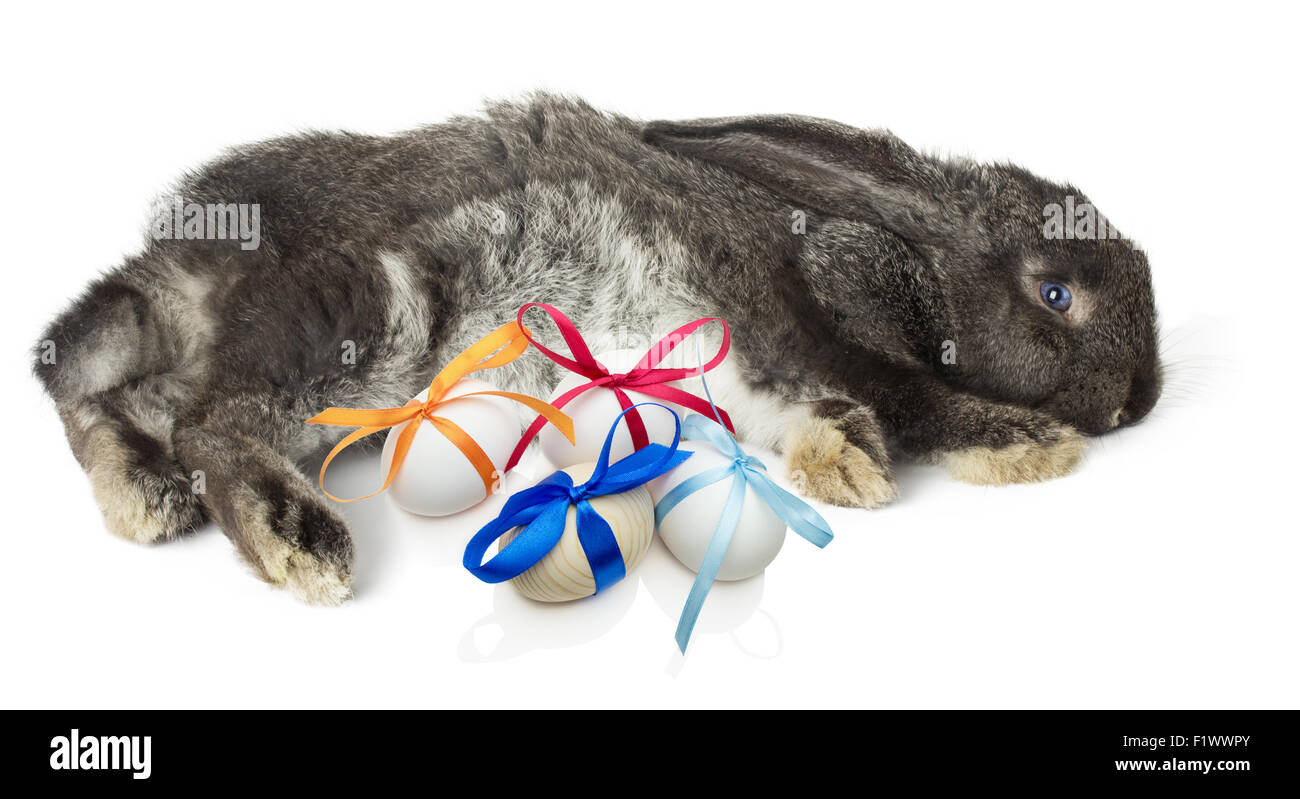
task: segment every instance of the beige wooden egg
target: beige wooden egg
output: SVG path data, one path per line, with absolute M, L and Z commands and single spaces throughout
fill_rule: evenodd
M 578 537 L 576 527 L 576 507 L 571 505 L 567 512 L 565 529 L 559 541 L 551 551 L 529 569 L 511 581 L 523 596 L 537 601 L 560 602 L 583 598 L 595 594 L 594 576 Z M 647 552 L 654 535 L 654 507 L 649 491 L 642 485 L 621 493 L 589 498 L 590 505 L 609 525 L 618 544 L 626 569 L 629 574 Z M 578 485 L 586 481 L 594 471 L 595 463 L 584 463 L 563 468 Z M 522 528 L 516 527 L 501 537 L 498 546 L 503 549 L 517 536 Z

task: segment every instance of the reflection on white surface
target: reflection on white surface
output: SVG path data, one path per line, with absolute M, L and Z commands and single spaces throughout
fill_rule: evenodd
M 675 677 L 704 637 L 727 635 L 739 651 L 752 657 L 767 659 L 778 657 L 783 648 L 783 638 L 777 621 L 771 614 L 760 609 L 765 579 L 764 573 L 745 580 L 730 582 L 715 582 L 704 604 L 685 655 L 678 651 L 673 637 L 681 611 L 696 575 L 674 558 L 661 541 L 657 540 L 648 553 L 639 571 L 652 598 L 670 622 L 666 627 L 666 640 L 673 653 L 667 671 Z
M 730 633 L 732 640 L 741 652 L 756 659 L 775 659 L 783 650 L 783 640 L 780 628 L 774 616 L 760 607 L 751 618 Z
M 493 610 L 466 630 L 457 649 L 459 659 L 469 663 L 496 662 L 510 659 L 534 650 L 569 648 L 593 641 L 613 629 L 632 607 L 637 593 L 637 572 L 595 596 L 566 603 L 542 603 L 525 598 L 506 582 L 493 587 Z
M 657 539 L 642 563 L 623 580 L 598 595 L 568 603 L 540 603 L 521 596 L 508 582 L 494 586 L 492 611 L 465 630 L 456 652 L 463 662 L 500 662 L 534 650 L 563 649 L 591 642 L 615 628 L 635 603 L 639 584 L 643 584 L 665 618 L 662 633 L 665 651 L 671 653 L 667 672 L 675 677 L 688 657 L 678 652 L 673 636 L 680 612 L 695 575 L 675 560 Z M 764 579 L 761 575 L 744 581 L 715 583 L 700 616 L 688 652 L 696 648 L 703 637 L 727 636 L 738 651 L 753 658 L 772 659 L 783 651 L 783 636 L 775 617 L 760 608 Z
M 665 650 L 670 653 L 667 672 L 675 678 L 702 638 L 726 635 L 740 653 L 759 659 L 777 658 L 783 650 L 784 641 L 779 624 L 772 614 L 760 609 L 765 579 L 764 573 L 746 580 L 714 583 L 698 620 L 685 656 L 677 648 L 674 635 L 680 614 L 696 575 L 675 558 L 657 535 L 641 564 L 619 584 L 594 597 L 554 607 L 524 599 L 508 586 L 499 586 L 494 597 L 494 612 L 487 618 L 501 630 L 492 652 L 513 652 L 529 639 L 532 645 L 519 650 L 569 647 L 599 637 L 630 609 L 636 592 L 631 589 L 641 581 L 666 619 L 663 635 Z M 532 483 L 520 474 L 548 474 L 551 468 L 537 452 L 508 477 L 521 478 L 519 487 L 507 484 L 505 495 Z M 477 642 L 486 646 L 492 633 L 485 619 L 469 630 L 461 641 L 460 656 L 484 650 L 470 648 Z M 572 624 L 577 632 L 555 633 L 553 641 L 546 641 L 549 626 L 562 627 Z M 604 604 L 618 606 L 608 611 L 587 608 Z M 761 454 L 773 459 L 772 453 L 756 449 Z M 566 619 L 571 608 L 574 620 Z

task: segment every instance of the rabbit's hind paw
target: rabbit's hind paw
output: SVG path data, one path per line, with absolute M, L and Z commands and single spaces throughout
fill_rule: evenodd
M 237 509 L 240 550 L 257 574 L 269 583 L 286 588 L 301 601 L 316 605 L 337 606 L 352 596 L 351 579 L 352 544 L 345 524 L 313 497 L 290 490 L 265 497 L 241 487 L 232 498 Z
M 97 426 L 88 433 L 88 474 L 95 500 L 103 515 L 107 528 L 116 535 L 140 543 L 151 543 L 173 539 L 203 523 L 204 517 L 192 482 L 175 461 L 163 456 L 161 445 L 143 439 L 134 446 L 129 445 L 111 426 Z M 145 452 L 146 446 L 158 449 L 157 453 Z

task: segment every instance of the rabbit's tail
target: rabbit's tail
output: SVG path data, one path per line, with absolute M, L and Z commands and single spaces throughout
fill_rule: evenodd
M 34 371 L 56 403 L 66 403 L 120 386 L 142 376 L 169 371 L 175 364 L 176 333 L 166 321 L 166 315 L 139 285 L 138 272 L 129 265 L 93 282 L 82 295 L 48 327 L 34 349 Z

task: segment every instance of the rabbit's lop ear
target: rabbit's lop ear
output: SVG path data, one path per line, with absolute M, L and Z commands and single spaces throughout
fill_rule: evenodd
M 647 142 L 681 155 L 726 167 L 768 187 L 793 202 L 835 216 L 858 219 L 880 225 L 913 242 L 931 242 L 949 237 L 956 227 L 953 203 L 945 202 L 945 179 L 938 165 L 886 131 L 864 131 L 829 120 L 789 115 L 775 115 L 697 120 L 680 122 L 657 121 L 647 124 L 642 135 Z

